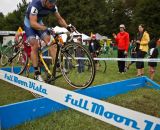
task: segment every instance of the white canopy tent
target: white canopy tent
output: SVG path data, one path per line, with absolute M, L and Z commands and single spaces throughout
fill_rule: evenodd
M 76 37 L 81 36 L 83 41 L 86 40 L 90 40 L 91 38 L 85 34 L 81 33 L 77 32 L 79 33 L 74 32 L 73 34 L 75 37 L 78 36 Z M 62 27 L 56 26 L 54 29 L 55 32 L 68 32 L 68 30 L 67 29 Z M 62 38 L 64 41 L 65 42 L 67 38 L 67 35 L 66 34 L 62 34 Z
M 96 40 L 101 40 L 102 37 L 103 36 L 98 33 L 96 33 Z
M 107 40 L 109 38 L 106 36 L 102 36 L 101 40 Z

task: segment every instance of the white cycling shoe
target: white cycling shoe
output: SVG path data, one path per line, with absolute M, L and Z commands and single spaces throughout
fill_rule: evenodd
M 41 82 L 45 82 L 42 77 L 41 75 L 36 75 L 35 74 L 34 79 L 40 81 Z

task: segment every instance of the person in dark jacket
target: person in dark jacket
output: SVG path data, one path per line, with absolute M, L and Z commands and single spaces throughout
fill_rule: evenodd
M 149 44 L 149 57 L 150 59 L 155 58 L 153 59 L 158 58 L 159 53 L 158 50 L 157 46 L 160 46 L 160 38 L 155 38 L 151 40 Z M 153 81 L 155 73 L 157 65 L 157 63 L 155 62 L 150 62 L 148 63 L 149 67 L 149 71 L 150 77 Z
M 94 33 L 91 38 L 91 41 L 89 43 L 89 48 L 88 48 L 90 52 L 93 57 L 97 57 L 95 56 L 93 55 L 98 55 L 99 50 L 100 52 L 101 47 L 99 42 L 97 41 L 96 36 Z
M 79 63 L 78 68 L 78 72 L 80 73 L 84 72 L 85 67 L 84 69 L 85 66 L 84 65 L 84 60 L 82 59 L 78 59 L 78 65 Z M 81 48 L 77 48 L 76 52 L 77 50 L 76 56 L 80 58 L 85 56 L 83 50 Z M 79 36 L 77 39 L 77 43 L 82 44 L 83 40 L 82 42 L 82 36 Z
M 94 58 L 98 57 L 99 55 L 100 49 L 101 51 L 101 46 L 99 42 L 96 38 L 96 36 L 94 33 L 91 37 L 91 39 L 89 43 L 89 49 L 88 47 L 90 54 L 91 52 L 91 56 Z M 96 70 L 99 70 L 99 63 L 98 65 L 97 61 L 95 61 Z

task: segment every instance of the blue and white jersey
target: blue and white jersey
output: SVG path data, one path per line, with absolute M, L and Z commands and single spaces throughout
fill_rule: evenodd
M 26 13 L 24 22 L 25 26 L 30 27 L 29 17 L 30 15 L 34 15 L 37 16 L 38 22 L 38 23 L 42 23 L 42 18 L 49 15 L 50 13 L 54 13 L 59 11 L 58 10 L 57 6 L 55 6 L 51 9 L 49 9 L 45 7 L 44 6 L 42 0 L 33 0 L 28 6 Z

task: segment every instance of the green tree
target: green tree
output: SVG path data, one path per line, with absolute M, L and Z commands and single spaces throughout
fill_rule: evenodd
M 101 1 L 93 0 L 83 0 L 79 1 L 75 0 L 60 0 L 58 1 L 59 7 L 59 11 L 66 20 L 71 23 L 77 27 L 77 29 L 83 32 L 90 34 L 90 32 L 94 32 L 94 33 L 98 32 L 101 33 L 105 33 L 105 27 L 106 29 L 105 20 L 105 11 L 106 9 L 105 4 L 105 0 L 99 0 Z
M 144 24 L 146 26 L 146 30 L 150 33 L 151 37 L 152 37 L 156 35 L 160 36 L 160 23 L 159 25 L 160 21 L 160 1 L 158 0 L 139 0 L 138 4 L 136 5 L 135 12 L 133 19 L 133 23 L 134 27 L 136 27 L 140 24 Z
M 101 1 L 93 0 L 79 0 L 81 1 L 73 0 L 58 0 L 57 4 L 60 14 L 66 19 L 67 23 L 70 23 L 76 26 L 76 27 L 79 31 L 88 34 L 89 36 L 91 32 L 95 33 L 99 33 L 103 35 L 109 35 L 111 36 L 113 32 L 118 32 L 119 30 L 118 26 L 122 23 L 126 25 L 127 31 L 131 34 L 129 35 L 134 36 L 135 33 L 136 35 L 138 24 L 142 23 L 146 25 L 148 32 L 152 35 L 160 35 L 160 24 L 159 26 L 160 20 L 160 1 L 156 0 L 99 0 Z M 0 12 L 0 26 L 1 30 L 17 30 L 18 27 L 21 26 L 23 27 L 24 14 L 28 4 L 26 0 L 22 0 L 22 2 L 17 5 L 17 10 L 14 11 L 6 16 L 3 16 L 2 12 L 1 14 Z M 50 15 L 44 19 L 44 22 L 47 26 L 52 27 L 58 25 L 55 19 L 52 15 Z
M 0 30 L 3 30 L 4 22 L 4 16 L 2 12 L 0 12 Z
M 27 5 L 27 4 L 26 0 L 22 0 L 22 3 L 19 3 L 17 6 L 17 10 L 15 10 L 11 13 L 10 13 L 6 16 L 5 17 L 5 23 L 3 27 L 3 30 L 9 30 L 13 31 L 17 30 L 19 26 L 23 27 L 23 23 L 25 12 Z

